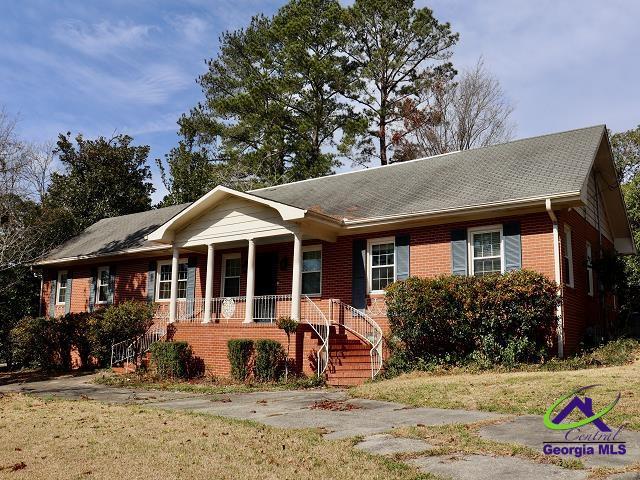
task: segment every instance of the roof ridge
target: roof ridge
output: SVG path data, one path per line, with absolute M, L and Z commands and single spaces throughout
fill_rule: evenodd
M 422 157 L 401 162 L 390 163 L 386 165 L 380 165 L 372 167 L 326 175 L 307 179 L 284 183 L 247 191 L 249 193 L 253 193 L 295 184 L 319 180 L 327 178 L 333 178 L 350 174 L 362 173 L 389 167 L 399 166 L 449 155 L 480 150 L 495 147 L 531 140 L 552 136 L 556 136 L 579 131 L 591 129 L 598 127 L 602 127 L 606 129 L 606 124 L 598 124 L 589 126 L 577 128 L 559 132 L 555 132 L 538 135 L 512 140 L 505 142 L 462 150 L 458 150 L 430 156 Z

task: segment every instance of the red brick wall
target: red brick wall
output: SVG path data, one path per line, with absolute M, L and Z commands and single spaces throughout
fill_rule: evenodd
M 552 224 L 546 212 L 532 214 L 453 224 L 416 227 L 407 229 L 340 237 L 334 242 L 308 241 L 304 244 L 322 244 L 323 259 L 322 278 L 322 298 L 317 300 L 322 310 L 328 315 L 329 299 L 336 298 L 351 305 L 351 269 L 352 241 L 357 238 L 377 238 L 404 233 L 410 235 L 410 275 L 433 276 L 451 273 L 451 257 L 450 236 L 453 228 L 500 224 L 514 219 L 521 222 L 523 267 L 537 271 L 552 279 L 554 275 Z M 587 297 L 584 272 L 585 240 L 590 239 L 595 257 L 598 250 L 597 232 L 581 217 L 574 212 L 560 212 L 560 235 L 562 240 L 562 225 L 566 222 L 573 227 L 573 249 L 575 289 L 565 289 L 565 310 L 566 352 L 573 352 L 581 340 L 585 327 L 595 323 L 598 309 L 593 307 L 598 301 L 597 284 L 595 298 Z M 259 325 L 224 327 L 218 323 L 214 326 L 180 325 L 179 336 L 195 333 L 212 341 L 192 338 L 192 342 L 199 342 L 197 348 L 206 359 L 212 343 L 225 346 L 221 355 L 226 359 L 226 340 L 240 334 L 260 339 L 261 335 L 283 338 L 276 328 Z M 169 259 L 169 257 L 148 258 L 130 258 L 108 263 L 116 268 L 116 283 L 115 302 L 127 299 L 147 300 L 147 272 L 150 261 Z M 258 245 L 257 252 L 274 251 L 278 253 L 278 294 L 291 294 L 293 246 L 290 242 L 270 245 Z M 72 296 L 72 312 L 87 310 L 92 269 L 106 264 L 101 262 L 68 269 L 73 273 Z M 216 248 L 214 262 L 214 296 L 220 296 L 222 253 L 240 252 L 243 265 L 241 275 L 241 295 L 245 295 L 247 248 L 223 250 Z M 206 255 L 188 253 L 197 257 L 196 298 L 204 297 L 205 285 Z M 53 269 L 46 277 L 43 287 L 43 312 L 48 312 L 50 276 L 57 274 Z M 377 318 L 385 329 L 386 318 Z M 217 368 L 229 368 L 222 365 L 226 360 L 221 360 Z
M 565 239 L 565 224 L 571 228 L 572 258 L 573 262 L 574 283 L 573 287 L 566 285 L 568 274 L 564 268 L 564 262 L 561 261 L 561 266 L 564 328 L 565 336 L 564 345 L 565 355 L 570 355 L 576 352 L 584 338 L 585 333 L 588 328 L 595 328 L 601 331 L 605 328 L 608 316 L 612 314 L 610 310 L 607 314 L 603 309 L 603 304 L 610 305 L 611 299 L 606 297 L 599 291 L 598 284 L 597 272 L 593 272 L 594 296 L 588 296 L 587 270 L 586 263 L 586 241 L 590 242 L 592 250 L 592 256 L 594 260 L 599 258 L 600 242 L 598 232 L 591 224 L 574 210 L 564 211 L 559 214 L 559 232 L 562 255 L 566 252 L 567 247 Z M 611 251 L 613 247 L 610 241 L 603 236 L 602 249 Z
M 172 338 L 178 341 L 187 341 L 191 346 L 194 356 L 203 359 L 207 373 L 222 376 L 228 376 L 230 372 L 230 366 L 227 355 L 227 342 L 231 339 L 249 339 L 253 340 L 270 339 L 281 342 L 286 352 L 287 344 L 287 338 L 285 333 L 274 325 L 266 324 L 243 324 L 238 322 L 226 323 L 221 322 L 205 325 L 198 323 L 191 324 L 185 323 L 177 323 Z M 315 372 L 314 354 L 318 348 L 318 339 L 307 325 L 300 325 L 297 334 L 291 335 L 290 353 L 289 358 L 293 359 L 304 374 L 309 375 Z

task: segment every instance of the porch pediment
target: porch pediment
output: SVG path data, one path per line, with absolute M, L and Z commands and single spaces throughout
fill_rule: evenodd
M 212 242 L 227 242 L 251 238 L 268 237 L 291 233 L 292 221 L 305 219 L 306 210 L 301 209 L 224 187 L 218 186 L 153 232 L 147 237 L 149 241 L 164 243 L 175 243 L 181 246 L 201 245 Z
M 175 232 L 174 240 L 177 245 L 186 247 L 206 244 L 214 242 L 219 244 L 252 238 L 269 237 L 291 234 L 292 225 L 283 219 L 277 210 L 242 198 L 230 197 L 225 199 L 195 219 L 181 230 Z

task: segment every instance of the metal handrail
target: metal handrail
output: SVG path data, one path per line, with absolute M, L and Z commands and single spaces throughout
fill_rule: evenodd
M 328 367 L 329 359 L 329 347 L 330 323 L 324 314 L 316 304 L 306 294 L 302 296 L 303 301 L 301 316 L 304 320 L 318 336 L 321 340 L 322 344 L 317 352 L 317 376 L 322 376 Z
M 345 303 L 338 299 L 331 299 L 331 321 L 343 327 L 357 336 L 367 343 L 371 345 L 370 353 L 371 363 L 371 377 L 374 378 L 381 371 L 383 362 L 383 333 L 381 327 L 367 314 Z M 338 306 L 338 321 L 334 321 L 334 305 Z
M 137 356 L 147 352 L 153 343 L 159 341 L 166 336 L 166 326 L 163 324 L 153 324 L 146 332 L 134 338 L 112 344 L 111 361 L 111 367 L 124 361 L 126 369 Z

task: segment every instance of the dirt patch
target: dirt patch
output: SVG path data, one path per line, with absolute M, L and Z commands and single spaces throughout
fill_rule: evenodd
M 357 405 L 350 403 L 342 401 L 335 401 L 326 400 L 315 403 L 308 408 L 313 409 L 323 410 L 338 411 L 348 411 L 360 409 L 361 407 Z

